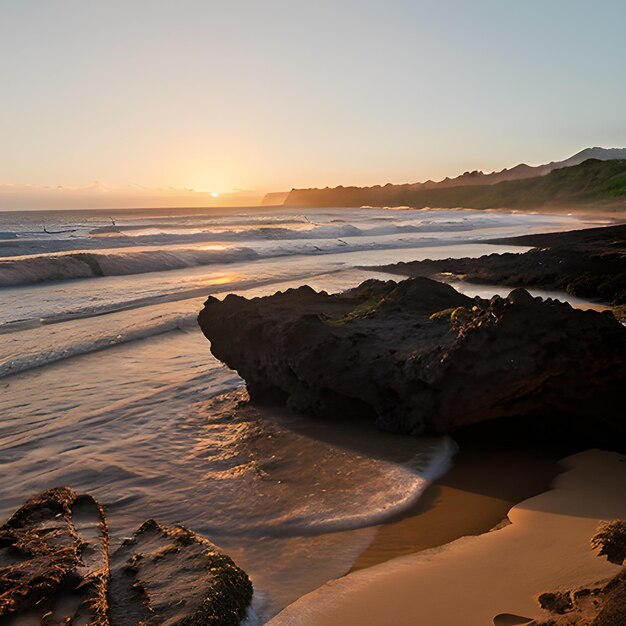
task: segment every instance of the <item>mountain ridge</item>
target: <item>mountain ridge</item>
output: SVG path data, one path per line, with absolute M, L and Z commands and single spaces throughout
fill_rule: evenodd
M 407 185 L 372 188 L 340 187 L 333 189 L 292 190 L 285 202 L 285 206 L 304 208 L 315 207 L 405 206 L 415 208 L 464 208 L 485 209 L 496 208 L 519 209 L 583 207 L 592 208 L 600 207 L 626 209 L 626 159 L 616 160 L 588 159 L 579 164 L 555 169 L 544 175 L 500 181 L 494 184 L 443 186 L 426 188 Z
M 498 171 L 487 173 L 478 170 L 468 171 L 454 178 L 447 177 L 439 181 L 429 180 L 415 183 L 375 185 L 366 187 L 342 186 L 321 188 L 293 189 L 289 192 L 272 192 L 267 194 L 263 201 L 263 205 L 308 206 L 318 206 L 313 198 L 326 201 L 321 206 L 397 206 L 394 202 L 397 197 L 424 190 L 476 186 L 492 186 L 504 181 L 521 180 L 547 175 L 556 170 L 577 165 L 589 159 L 594 159 L 604 161 L 611 160 L 626 159 L 626 148 L 613 148 L 591 147 L 586 148 L 563 160 L 535 166 L 531 166 L 524 163 Z M 353 198 L 349 204 L 337 203 L 341 199 L 345 200 L 349 197 Z

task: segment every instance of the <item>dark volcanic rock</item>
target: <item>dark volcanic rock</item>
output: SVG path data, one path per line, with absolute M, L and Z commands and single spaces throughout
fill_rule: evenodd
M 429 260 L 399 263 L 381 267 L 384 271 L 409 276 L 439 277 L 446 274 L 475 283 L 501 284 L 518 287 L 538 287 L 563 291 L 579 297 L 599 300 L 616 305 L 626 305 L 626 224 L 610 227 L 492 240 L 491 243 L 535 246 L 532 250 L 522 253 L 491 254 L 476 258 Z
M 20 623 L 55 625 L 66 623 L 108 625 L 106 592 L 109 573 L 107 551 L 107 529 L 103 511 L 94 499 L 87 495 L 77 495 L 72 489 L 58 488 L 46 492 L 26 502 L 0 529 L 0 620 L 4 623 L 12 623 L 12 618 L 21 618 Z
M 506 298 L 495 297 L 490 301 L 471 300 L 449 286 L 423 277 L 399 283 L 368 281 L 346 294 L 330 295 L 305 287 L 251 300 L 229 294 L 223 301 L 209 297 L 198 320 L 215 356 L 240 373 L 246 381 L 252 401 L 285 400 L 292 409 L 319 415 L 330 415 L 341 410 L 364 416 L 375 415 L 381 428 L 408 433 L 443 432 L 498 417 L 534 416 L 602 419 L 623 430 L 623 406 L 625 383 L 626 329 L 609 314 L 575 310 L 565 303 L 535 299 L 523 290 L 515 290 Z
M 533 621 L 531 626 L 623 626 L 626 622 L 626 570 L 622 569 L 617 575 L 610 579 L 602 581 L 573 590 L 543 593 L 538 598 L 541 607 L 553 614 L 546 620 Z M 619 565 L 623 564 L 626 553 L 626 520 L 618 520 L 602 523 L 591 542 L 593 547 L 599 548 L 599 556 L 606 556 L 609 561 Z
M 132 538 L 125 541 L 111 559 L 112 578 L 111 587 L 111 625 L 122 626 L 170 624 L 184 626 L 218 624 L 225 626 L 237 626 L 244 617 L 252 598 L 252 586 L 246 574 L 228 557 L 220 553 L 212 543 L 189 530 L 178 526 L 163 526 L 149 519 L 135 533 Z
M 626 613 L 626 571 L 622 569 L 616 576 L 610 579 L 573 590 L 542 594 L 538 599 L 540 604 L 551 616 L 546 619 L 531 621 L 528 626 L 624 626 L 624 617 Z
M 602 523 L 596 534 L 592 539 L 592 544 L 594 548 L 599 549 L 598 556 L 606 556 L 608 561 L 619 565 L 623 564 L 626 559 L 626 520 L 620 519 Z
M 0 625 L 41 624 L 47 626 L 74 624 L 78 626 L 126 626 L 167 624 L 172 626 L 216 624 L 237 626 L 245 616 L 252 597 L 252 586 L 246 574 L 210 542 L 189 530 L 179 527 L 162 526 L 151 520 L 147 521 L 114 554 L 109 569 L 107 528 L 103 510 L 90 495 L 78 495 L 69 488 L 56 488 L 28 501 L 0 529 Z

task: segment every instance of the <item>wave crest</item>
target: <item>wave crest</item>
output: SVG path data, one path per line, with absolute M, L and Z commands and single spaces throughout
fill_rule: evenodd
M 229 248 L 221 250 L 142 250 L 126 252 L 77 252 L 59 255 L 45 255 L 4 259 L 0 263 L 0 287 L 18 286 L 58 280 L 123 275 L 172 270 L 215 263 L 253 260 L 260 255 L 250 248 Z

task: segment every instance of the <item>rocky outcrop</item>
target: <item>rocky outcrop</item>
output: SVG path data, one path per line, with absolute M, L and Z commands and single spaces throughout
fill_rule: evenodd
M 107 545 L 108 537 L 103 510 L 89 495 L 79 495 L 66 487 L 48 491 L 26 502 L 0 529 L 0 619 L 10 623 L 9 616 L 22 616 L 30 623 L 52 625 L 69 623 L 103 625 L 108 624 L 106 594 L 109 572 Z
M 622 571 L 610 580 L 567 591 L 549 592 L 540 595 L 538 601 L 541 607 L 550 614 L 549 618 L 527 622 L 528 626 L 623 626 L 626 613 L 626 571 Z
M 539 415 L 551 420 L 558 416 L 610 423 L 623 431 L 623 390 L 626 386 L 626 331 L 611 314 L 574 310 L 567 304 L 533 298 L 524 290 L 515 290 L 506 298 L 495 297 L 489 301 L 468 298 L 446 285 L 424 277 L 396 283 L 371 280 L 344 294 L 331 295 L 305 287 L 250 300 L 230 294 L 222 301 L 209 297 L 198 320 L 214 355 L 245 378 L 252 402 L 284 401 L 294 410 L 322 416 L 348 412 L 365 418 L 372 415 L 383 429 L 407 433 L 448 432 L 464 426 L 496 418 Z
M 225 626 L 237 626 L 244 618 L 252 597 L 252 586 L 246 574 L 228 557 L 220 553 L 212 543 L 189 530 L 178 526 L 164 526 L 148 519 L 117 551 L 111 558 L 111 625 L 122 626 L 167 624 L 192 625 L 219 624 Z
M 622 519 L 618 519 L 601 524 L 596 534 L 592 539 L 592 546 L 598 550 L 599 556 L 606 556 L 609 562 L 620 565 L 626 560 L 626 520 Z
M 107 525 L 102 507 L 90 495 L 79 495 L 69 488 L 56 488 L 27 501 L 0 529 L 0 624 L 41 624 L 47 626 L 70 624 L 89 626 L 126 626 L 168 624 L 172 626 L 209 624 L 238 625 L 245 616 L 252 598 L 252 586 L 246 574 L 207 540 L 182 527 L 162 526 L 149 519 L 112 555 L 109 567 Z
M 477 258 L 464 258 L 402 262 L 381 267 L 386 272 L 395 273 L 405 276 L 422 276 L 442 278 L 446 275 L 476 283 L 500 284 L 518 287 L 536 287 L 563 291 L 579 297 L 604 301 L 617 306 L 626 304 L 626 225 L 616 226 L 494 240 L 490 242 L 507 245 L 534 246 L 533 250 L 523 253 L 490 254 Z
M 610 579 L 576 589 L 564 591 L 542 593 L 538 599 L 540 606 L 551 614 L 549 618 L 530 622 L 529 626 L 624 626 L 626 611 L 626 570 L 622 569 L 617 575 Z M 592 539 L 592 545 L 599 550 L 598 555 L 603 556 L 615 564 L 622 565 L 626 554 L 626 520 L 614 520 L 601 525 L 597 533 Z

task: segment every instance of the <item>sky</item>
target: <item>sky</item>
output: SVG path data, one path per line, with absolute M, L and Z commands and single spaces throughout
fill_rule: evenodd
M 0 0 L 0 196 L 31 196 L 44 203 L 46 194 L 110 194 L 111 198 L 143 196 L 184 197 L 194 193 L 208 202 L 300 187 L 412 182 L 453 176 L 467 170 L 497 170 L 523 162 L 534 164 L 563 159 L 588 146 L 626 147 L 626 1 L 530 0 L 436 0 L 312 0 Z

